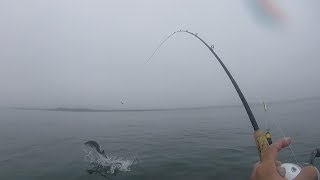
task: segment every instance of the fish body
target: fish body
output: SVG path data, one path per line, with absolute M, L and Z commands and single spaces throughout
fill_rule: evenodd
M 107 157 L 104 150 L 101 150 L 100 145 L 95 141 L 88 141 L 84 143 L 86 145 L 93 148 L 100 154 L 107 158 Z

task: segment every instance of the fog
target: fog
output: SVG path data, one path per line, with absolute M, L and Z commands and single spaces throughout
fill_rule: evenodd
M 123 1 L 96 0 L 92 1 L 76 0 L 34 1 L 1 0 L 0 8 L 0 106 L 7 107 L 77 107 L 100 108 L 152 108 L 193 107 L 232 104 L 238 104 L 240 101 L 228 77 L 209 51 L 200 41 L 185 33 L 177 34 L 164 45 L 148 64 L 144 63 L 162 40 L 174 31 L 182 29 L 195 32 L 208 43 L 215 45 L 215 50 L 232 73 L 249 102 L 273 101 L 320 96 L 319 72 L 320 42 L 319 7 L 320 1 L 314 0 L 306 1 L 284 0 L 275 4 L 286 17 L 283 19 L 266 15 L 261 17 L 262 8 L 255 8 L 250 0 L 191 1 L 185 0 L 163 0 L 153 1 L 149 0 Z

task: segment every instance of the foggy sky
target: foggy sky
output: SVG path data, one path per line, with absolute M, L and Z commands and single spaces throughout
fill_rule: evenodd
M 282 0 L 278 5 L 288 14 L 288 21 L 280 25 L 266 25 L 262 19 L 257 18 L 246 0 L 195 1 L 181 0 L 152 0 L 119 1 L 99 0 L 89 1 L 81 0 L 29 1 L 1 0 L 0 8 L 0 106 L 51 107 L 131 108 L 180 107 L 189 107 L 240 103 L 239 99 L 230 81 L 223 70 L 210 53 L 198 40 L 186 34 L 178 34 L 166 43 L 149 63 L 145 64 L 146 60 L 162 40 L 174 31 L 184 29 L 195 32 L 207 42 L 215 45 L 215 50 L 232 73 L 249 102 L 271 101 L 304 97 L 320 96 L 319 69 L 320 46 L 319 1 Z M 125 102 L 122 106 L 121 101 Z

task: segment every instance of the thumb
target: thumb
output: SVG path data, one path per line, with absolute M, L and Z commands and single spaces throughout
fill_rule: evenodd
M 291 141 L 291 138 L 287 137 L 283 138 L 279 140 L 275 143 L 269 146 L 266 152 L 262 158 L 262 161 L 268 161 L 266 160 L 276 161 L 277 159 L 278 152 L 282 149 L 290 145 Z

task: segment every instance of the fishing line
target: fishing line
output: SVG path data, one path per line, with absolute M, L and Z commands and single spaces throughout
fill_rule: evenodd
M 265 117 L 265 124 L 266 128 L 265 126 L 267 132 L 269 131 L 268 126 L 268 115 L 267 110 L 268 112 L 269 108 L 266 104 L 266 103 L 263 102 Z M 276 123 L 274 119 L 272 119 L 273 123 L 276 127 L 283 137 L 284 138 L 286 137 L 284 132 L 280 126 Z M 295 154 L 291 145 L 289 143 L 289 146 L 288 146 L 290 150 L 294 160 L 295 160 L 298 165 L 298 162 Z
M 274 119 L 272 119 L 273 123 L 276 127 L 283 137 L 284 139 L 286 137 L 284 132 L 282 128 L 278 125 L 277 124 Z M 297 165 L 298 163 L 296 156 L 294 152 L 291 144 L 288 145 L 290 146 L 288 146 L 294 159 L 296 163 Z
M 252 126 L 254 130 L 254 139 L 255 139 L 259 155 L 261 160 L 263 159 L 264 155 L 267 151 L 268 148 L 271 143 L 271 136 L 267 138 L 267 133 L 269 133 L 270 132 L 264 133 L 263 131 L 259 130 L 259 127 L 251 110 L 245 98 L 236 82 L 229 71 L 226 67 L 222 61 L 213 49 L 214 47 L 213 46 L 209 46 L 203 39 L 198 36 L 198 34 L 190 32 L 187 30 L 178 30 L 180 31 L 176 31 L 171 34 L 158 45 L 156 49 L 152 54 L 147 60 L 146 63 L 150 62 L 150 61 L 159 50 L 165 42 L 166 42 L 177 33 L 186 33 L 193 36 L 194 37 L 201 41 L 210 51 L 223 68 L 232 83 L 238 94 L 246 111 Z M 289 163 L 285 163 L 280 166 L 284 168 L 286 173 L 285 176 L 288 179 L 292 179 L 296 177 L 300 172 L 301 167 L 298 165 L 298 162 L 294 153 L 291 146 L 289 144 L 289 147 L 294 158 L 297 164 Z M 320 149 L 317 149 L 312 152 L 310 159 L 311 164 L 313 164 L 316 157 L 320 157 Z M 285 135 L 282 129 L 274 123 L 278 128 L 284 137 L 285 137 Z M 267 129 L 267 125 L 266 123 L 266 127 Z
M 172 37 L 176 34 L 181 33 L 185 33 L 189 34 L 198 39 L 206 46 L 218 61 L 225 71 L 232 83 L 237 92 L 242 103 L 246 111 L 252 126 L 255 132 L 259 131 L 259 127 L 251 110 L 244 96 L 236 82 L 233 77 L 220 58 L 215 52 L 214 49 L 213 51 L 214 46 L 209 46 L 203 39 L 199 37 L 197 33 L 194 33 L 187 30 L 178 30 L 180 31 L 176 31 L 171 34 L 160 43 L 152 54 L 146 61 L 146 63 L 150 62 L 150 61 L 161 47 L 166 42 Z
M 175 32 L 171 34 L 162 41 L 157 47 L 152 54 L 146 61 L 145 63 L 148 63 L 156 53 L 162 46 L 166 41 L 170 39 L 170 37 L 174 35 L 176 32 Z

